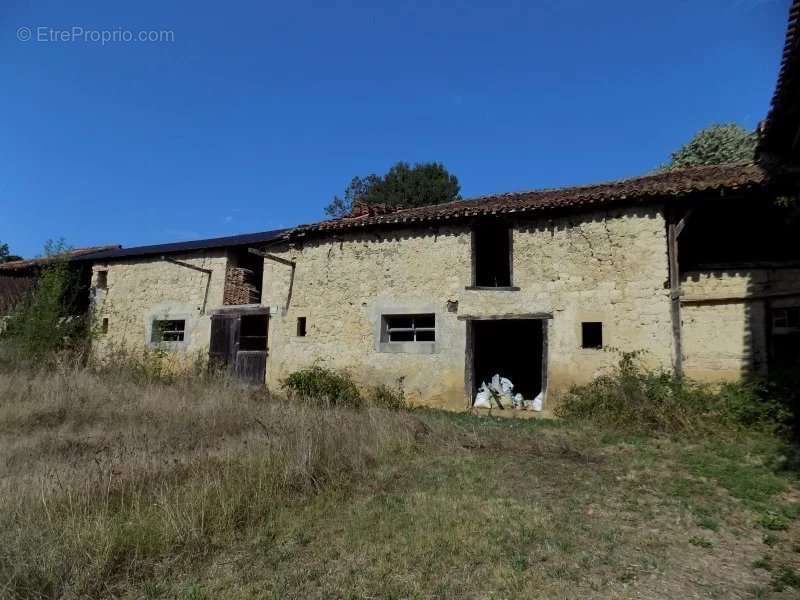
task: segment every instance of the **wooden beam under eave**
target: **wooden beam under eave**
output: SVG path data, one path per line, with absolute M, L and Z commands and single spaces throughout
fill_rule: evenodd
M 674 210 L 668 210 L 668 237 L 667 241 L 670 295 L 673 347 L 674 354 L 673 359 L 673 367 L 675 372 L 680 378 L 683 374 L 682 336 L 680 294 L 680 278 L 678 256 L 678 236 L 680 232 Z

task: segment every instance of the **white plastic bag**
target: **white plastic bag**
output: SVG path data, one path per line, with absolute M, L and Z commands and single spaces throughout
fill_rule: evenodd
M 476 396 L 472 407 L 479 408 L 491 408 L 491 402 L 492 396 L 491 392 L 487 387 L 485 383 L 482 383 Z
M 532 402 L 532 409 L 535 411 L 543 411 L 543 392 L 540 392 L 534 399 Z
M 514 409 L 519 409 L 524 408 L 524 402 L 523 397 L 520 393 L 516 393 L 518 394 L 515 394 L 512 401 L 512 405 Z
M 495 374 L 492 378 L 490 383 L 488 387 L 492 390 L 498 394 L 502 394 L 502 388 L 500 382 L 500 378 L 499 374 Z

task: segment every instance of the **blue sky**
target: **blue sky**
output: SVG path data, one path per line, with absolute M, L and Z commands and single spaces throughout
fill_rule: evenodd
M 0 9 L 0 128 L 0 239 L 22 256 L 37 255 L 48 238 L 64 237 L 72 246 L 117 243 L 127 246 L 266 230 L 321 219 L 324 207 L 356 174 L 381 173 L 397 161 L 440 161 L 459 177 L 464 197 L 503 191 L 569 185 L 636 175 L 652 170 L 696 131 L 711 122 L 733 121 L 752 129 L 766 113 L 778 68 L 789 0 L 606 1 L 564 0 L 470 3 L 433 2 L 323 3 L 108 1 L 83 2 L 4 0 Z M 172 31 L 172 42 L 93 42 L 103 32 L 139 31 Z M 58 41 L 59 32 L 76 35 L 73 41 Z

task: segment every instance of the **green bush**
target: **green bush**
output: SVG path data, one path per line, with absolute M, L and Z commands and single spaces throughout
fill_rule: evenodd
M 35 288 L 16 308 L 7 323 L 3 338 L 11 352 L 21 359 L 32 362 L 40 362 L 51 358 L 57 353 L 66 352 L 84 355 L 89 346 L 89 331 L 86 317 L 77 310 L 79 287 L 76 274 L 70 270 L 66 262 L 58 261 L 42 269 Z
M 342 406 L 358 408 L 364 404 L 358 389 L 349 374 L 345 372 L 338 372 L 316 365 L 307 368 L 291 373 L 282 383 L 282 388 L 298 398 L 308 401 L 322 403 L 333 406 Z
M 781 401 L 770 396 L 771 387 L 762 382 L 727 383 L 717 387 L 681 377 L 669 371 L 653 371 L 642 367 L 638 352 L 623 353 L 618 364 L 610 373 L 601 376 L 589 383 L 572 387 L 555 410 L 557 416 L 568 419 L 589 421 L 605 426 L 642 432 L 670 433 L 677 432 L 706 432 L 724 428 L 746 427 L 767 430 L 783 429 L 789 425 L 792 416 Z
M 721 408 L 729 419 L 737 424 L 748 427 L 760 429 L 772 429 L 790 427 L 793 416 L 783 398 L 773 384 L 764 380 L 724 383 L 719 390 L 717 396 Z
M 371 405 L 390 410 L 402 410 L 408 408 L 403 386 L 403 378 L 400 378 L 395 388 L 382 384 L 371 388 L 369 396 L 369 401 Z

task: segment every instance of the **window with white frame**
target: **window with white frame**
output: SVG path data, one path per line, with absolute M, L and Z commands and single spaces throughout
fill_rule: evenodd
M 183 342 L 185 337 L 186 321 L 182 319 L 173 319 L 169 320 L 154 320 L 152 325 L 151 338 L 151 343 L 172 342 Z
M 435 314 L 415 314 L 411 315 L 383 315 L 383 330 L 382 341 L 391 343 L 396 342 L 435 342 L 436 338 L 435 325 Z

